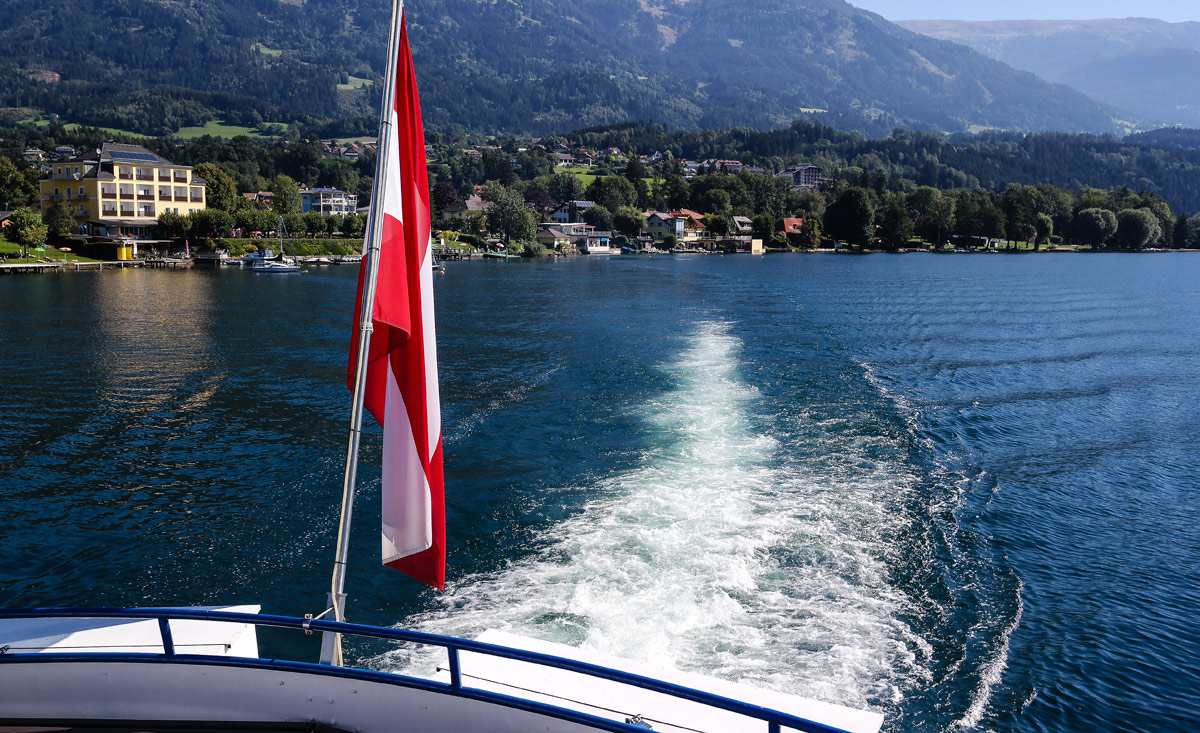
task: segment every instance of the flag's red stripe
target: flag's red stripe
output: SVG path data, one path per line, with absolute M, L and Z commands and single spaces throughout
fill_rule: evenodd
M 407 241 L 404 250 L 407 272 L 408 301 L 411 307 L 409 322 L 411 337 L 416 346 L 405 355 L 405 369 L 396 369 L 417 448 L 423 462 L 429 460 L 432 446 L 437 437 L 428 435 L 428 403 L 424 357 L 425 334 L 423 333 L 421 280 L 423 264 L 429 245 L 429 218 L 427 174 L 423 131 L 415 75 L 411 60 L 406 25 L 402 14 L 399 45 L 401 56 L 397 71 L 395 100 L 397 145 L 401 176 L 404 231 Z M 393 356 L 393 367 L 400 367 Z
M 384 413 L 389 360 L 403 399 L 412 432 L 411 437 L 429 486 L 432 502 L 433 543 L 429 549 L 387 564 L 441 589 L 445 578 L 445 528 L 441 436 L 429 434 L 429 415 L 440 408 L 430 402 L 429 380 L 437 377 L 426 373 L 425 350 L 434 346 L 434 335 L 424 333 L 423 309 L 434 307 L 422 299 L 421 279 L 428 255 L 430 226 L 427 175 L 422 122 L 406 28 L 402 14 L 395 95 L 394 142 L 400 170 L 384 169 L 388 187 L 399 187 L 402 211 L 385 211 L 386 201 L 373 202 L 375 216 L 383 216 L 378 289 L 372 314 L 374 325 L 369 351 L 365 407 L 385 428 Z M 383 486 L 383 491 L 423 491 L 425 487 Z M 358 304 L 361 301 L 367 264 L 365 260 L 360 271 Z M 351 353 L 356 353 L 359 315 L 357 305 Z M 353 389 L 353 364 L 348 381 Z

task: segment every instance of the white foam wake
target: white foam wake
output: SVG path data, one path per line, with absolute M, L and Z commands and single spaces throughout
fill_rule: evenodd
M 886 583 L 885 539 L 898 479 L 884 465 L 863 466 L 853 439 L 840 446 L 849 453 L 817 466 L 807 466 L 789 453 L 789 446 L 755 430 L 750 418 L 759 392 L 737 379 L 741 343 L 720 323 L 701 325 L 690 348 L 668 368 L 678 387 L 638 410 L 661 437 L 636 469 L 603 478 L 582 490 L 591 498 L 582 511 L 551 529 L 544 550 L 497 573 L 468 577 L 449 586 L 438 609 L 404 621 L 408 628 L 469 637 L 491 627 L 613 654 L 859 707 L 898 701 L 897 672 L 914 668 L 913 637 L 898 617 L 905 600 Z M 375 661 L 382 668 L 427 674 L 440 658 L 397 650 Z M 829 426 L 812 425 L 803 431 L 827 434 Z

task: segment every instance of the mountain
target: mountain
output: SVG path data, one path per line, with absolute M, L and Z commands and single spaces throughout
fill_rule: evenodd
M 989 128 L 1020 130 L 1112 131 L 1112 110 L 1062 85 L 1052 85 L 964 47 L 918 35 L 840 0 L 519 0 L 429 0 L 408 4 L 408 19 L 427 123 L 433 129 L 543 133 L 632 119 L 651 120 L 682 128 L 775 127 L 806 114 L 878 134 L 897 126 L 950 131 Z M 159 133 L 209 117 L 237 124 L 361 116 L 366 125 L 384 67 L 387 7 L 377 0 L 7 0 L 0 7 L 0 102 L 21 114 L 54 113 L 68 120 Z
M 1144 18 L 1073 21 L 1005 21 L 983 22 L 931 20 L 902 21 L 898 25 L 934 38 L 961 43 L 991 57 L 1054 82 L 1070 85 L 1096 100 L 1129 112 L 1133 116 L 1161 124 L 1179 124 L 1196 127 L 1200 120 L 1200 22 L 1171 23 Z

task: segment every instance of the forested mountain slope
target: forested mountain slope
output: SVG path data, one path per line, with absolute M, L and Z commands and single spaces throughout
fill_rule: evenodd
M 505 0 L 414 0 L 407 10 L 427 121 L 432 128 L 541 133 L 628 119 L 653 120 L 684 128 L 746 125 L 776 127 L 812 110 L 826 110 L 825 120 L 882 134 L 895 126 L 956 131 L 978 126 L 1022 130 L 1106 131 L 1113 128 L 1110 110 L 1063 86 L 1054 86 L 963 47 L 917 35 L 839 0 Z M 388 2 L 377 0 L 7 0 L 0 5 L 0 104 L 62 115 L 66 119 L 159 133 L 208 117 L 241 123 L 369 115 L 376 94 L 363 83 L 380 79 L 384 66 Z

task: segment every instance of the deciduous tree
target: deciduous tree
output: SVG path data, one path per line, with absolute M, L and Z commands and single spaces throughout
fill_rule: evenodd
M 295 212 L 283 215 L 284 226 L 289 236 L 297 236 L 305 227 L 305 222 L 302 214 Z
M 1084 243 L 1099 247 L 1104 247 L 1117 231 L 1117 217 L 1112 211 L 1102 208 L 1090 208 L 1082 210 L 1076 215 L 1073 226 L 1077 237 Z
M 825 215 L 825 230 L 835 239 L 864 246 L 869 244 L 874 234 L 874 206 L 868 192 L 860 187 L 853 187 L 845 190 L 837 200 L 827 208 Z
M 347 236 L 356 237 L 362 237 L 365 227 L 365 217 L 358 214 L 348 214 L 343 218 L 342 230 Z
M 221 167 L 212 163 L 201 163 L 195 166 L 194 172 L 206 182 L 206 204 L 208 208 L 214 208 L 233 213 L 238 198 L 237 185 L 233 178 Z
M 273 195 L 271 209 L 277 214 L 284 215 L 301 212 L 301 199 L 299 186 L 294 179 L 286 175 L 279 174 L 271 182 L 271 190 Z
M 615 230 L 620 232 L 628 237 L 633 238 L 640 234 L 645 224 L 645 217 L 640 211 L 631 206 L 621 206 L 613 215 L 613 226 Z
M 326 217 L 315 211 L 311 211 L 303 215 L 304 223 L 304 229 L 309 235 L 314 236 L 323 234 L 325 229 L 325 221 Z
M 507 246 L 515 239 L 522 242 L 533 240 L 536 234 L 536 219 L 533 212 L 525 202 L 521 194 L 493 180 L 484 186 L 482 198 L 493 205 L 487 215 L 489 229 L 503 237 Z
M 1041 244 L 1050 244 L 1050 238 L 1054 233 L 1054 221 L 1048 214 L 1037 214 L 1035 221 L 1036 232 L 1035 237 L 1035 251 Z
M 188 223 L 185 218 L 172 211 L 164 211 L 157 219 L 158 224 L 165 232 L 167 236 L 174 237 L 182 236 L 187 229 Z
M 1161 234 L 1158 220 L 1152 212 L 1146 209 L 1126 209 L 1117 214 L 1117 231 L 1113 241 L 1119 246 L 1126 249 L 1137 250 L 1143 249 L 1156 241 Z
M 590 200 L 604 206 L 610 211 L 615 211 L 622 206 L 636 206 L 638 201 L 637 190 L 629 180 L 620 176 L 604 176 L 596 179 L 589 187 L 586 194 Z
M 913 230 L 924 240 L 936 244 L 945 242 L 955 226 L 955 199 L 932 187 L 924 186 L 914 190 L 907 198 L 907 208 L 912 221 Z
M 884 247 L 889 250 L 893 251 L 906 246 L 913 235 L 913 222 L 906 207 L 897 198 L 891 198 L 876 215 L 877 233 Z
M 21 170 L 8 157 L 0 157 L 0 207 L 11 211 L 14 207 L 31 206 L 37 201 L 39 193 L 36 176 L 32 176 Z
M 603 206 L 598 205 L 587 208 L 583 211 L 582 216 L 583 221 L 601 231 L 609 231 L 613 230 L 613 219 L 611 213 Z
M 27 258 L 31 249 L 43 246 L 46 242 L 48 230 L 41 217 L 38 213 L 28 208 L 19 208 L 11 214 L 8 230 L 13 241 L 22 247 L 22 256 Z
M 191 229 L 199 236 L 208 237 L 219 237 L 227 235 L 235 226 L 235 221 L 233 215 L 220 209 L 202 209 L 190 215 L 192 225 Z
M 43 220 L 48 229 L 48 240 L 56 245 L 62 243 L 70 235 L 76 233 L 77 223 L 69 205 L 64 200 L 58 200 L 49 208 L 43 216 Z

